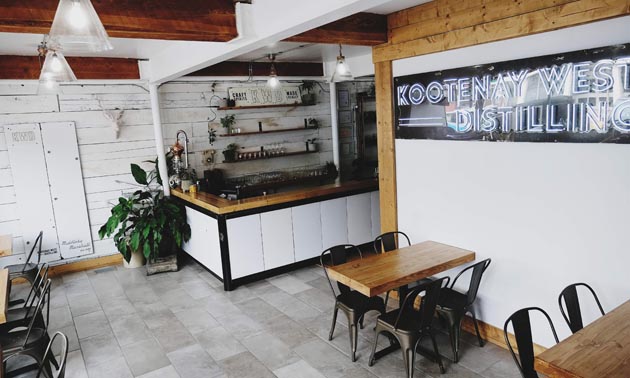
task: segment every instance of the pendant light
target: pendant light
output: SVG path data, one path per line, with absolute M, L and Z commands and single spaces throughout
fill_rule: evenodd
M 38 91 L 39 94 L 54 94 L 59 92 L 59 83 L 66 82 L 76 81 L 77 79 L 71 68 L 60 50 L 52 49 L 46 49 L 45 45 L 37 49 L 43 54 L 45 54 L 45 58 L 40 75 Z
M 49 35 L 51 40 L 58 44 L 63 45 L 65 50 L 72 51 L 87 51 L 94 52 L 105 51 L 113 49 L 108 36 L 90 0 L 60 0 L 52 25 Z
M 270 53 L 269 58 L 271 61 L 271 65 L 269 77 L 267 81 L 267 86 L 273 89 L 278 88 L 276 87 L 280 86 L 280 81 L 278 80 L 277 73 L 275 66 L 275 54 L 271 54 Z
M 344 81 L 353 80 L 353 76 L 352 75 L 349 67 L 342 52 L 342 47 L 339 43 L 339 54 L 337 58 L 336 67 L 331 79 L 336 82 Z

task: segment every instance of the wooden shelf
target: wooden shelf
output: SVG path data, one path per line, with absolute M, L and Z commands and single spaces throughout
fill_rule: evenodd
M 295 128 L 291 128 L 271 130 L 256 131 L 252 132 L 247 132 L 227 134 L 219 134 L 219 136 L 224 137 L 229 137 L 249 135 L 262 134 L 277 133 L 282 132 L 286 132 L 302 130 L 310 130 L 310 131 L 319 129 L 316 127 L 307 127 L 309 128 L 301 127 L 297 127 Z
M 223 161 L 223 163 L 237 163 L 253 161 L 261 160 L 265 160 L 269 159 L 287 157 L 301 155 L 307 154 L 311 154 L 319 152 L 320 151 L 300 151 L 296 152 L 291 152 L 279 155 L 269 156 L 256 158 L 246 159 L 231 161 Z
M 294 104 L 290 104 L 268 105 L 250 106 L 228 107 L 218 107 L 218 110 L 238 110 L 257 109 L 270 108 L 289 107 L 310 106 L 311 106 L 315 104 L 306 104 L 296 103 Z

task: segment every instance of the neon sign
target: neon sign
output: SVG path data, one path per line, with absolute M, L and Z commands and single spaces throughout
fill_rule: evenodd
M 509 141 L 590 142 L 630 143 L 630 44 L 604 48 L 451 70 L 399 77 L 395 78 L 395 93 L 397 138 L 410 139 L 435 139 Z

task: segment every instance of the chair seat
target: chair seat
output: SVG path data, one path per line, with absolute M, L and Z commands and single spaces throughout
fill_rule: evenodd
M 9 265 L 5 267 L 5 268 L 9 270 L 9 274 L 10 278 L 14 278 L 11 276 L 20 276 L 23 272 L 25 273 L 31 271 L 37 271 L 38 267 L 36 264 L 32 263 L 28 263 L 24 264 L 19 264 Z
M 439 312 L 439 307 L 449 309 L 457 310 L 461 310 L 465 308 L 468 300 L 467 295 L 461 293 L 455 290 L 448 288 L 443 288 L 438 301 L 438 310 Z
M 419 332 L 420 328 L 420 322 L 421 318 L 419 314 L 415 311 L 407 311 L 403 312 L 399 320 L 396 328 L 396 332 L 403 333 L 414 333 Z M 378 317 L 377 323 L 384 327 L 393 331 L 399 312 L 398 308 Z
M 349 311 L 355 311 L 361 313 L 374 309 L 382 308 L 384 305 L 384 300 L 379 297 L 368 297 L 356 291 L 349 291 L 341 294 L 337 296 L 337 301 L 342 305 Z
M 28 330 L 20 330 L 0 335 L 0 345 L 2 345 L 4 355 L 7 356 L 22 349 L 24 345 L 24 341 Z M 33 328 L 25 347 L 27 350 L 43 340 L 43 338 L 47 338 L 46 330 L 39 328 Z

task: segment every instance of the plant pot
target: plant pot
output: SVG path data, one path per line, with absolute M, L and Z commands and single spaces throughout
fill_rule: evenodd
M 307 105 L 311 105 L 315 104 L 316 100 L 315 95 L 314 93 L 306 93 L 302 95 L 302 104 Z
M 191 185 L 193 185 L 193 181 L 191 180 L 182 180 L 181 183 L 181 187 L 182 191 L 187 192 L 189 191 Z
M 146 261 L 146 260 L 141 250 L 136 250 L 131 253 L 131 257 L 129 262 L 127 262 L 124 258 L 123 260 L 123 264 L 125 268 L 130 268 L 132 269 L 141 267 L 145 265 Z
M 178 272 L 178 265 L 177 254 L 173 254 L 171 255 L 154 258 L 147 262 L 147 275 L 151 275 L 159 273 L 168 272 Z
M 222 152 L 224 156 L 224 162 L 231 162 L 235 161 L 236 155 L 236 151 L 234 150 L 224 150 L 226 151 L 222 151 Z
M 315 143 L 307 143 L 307 151 L 312 152 L 316 152 L 317 150 L 317 144 Z

